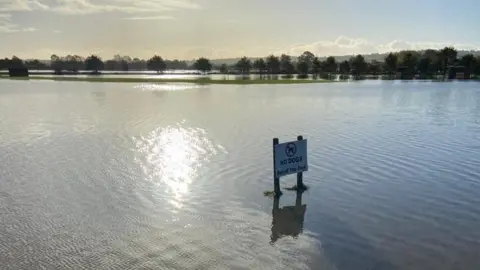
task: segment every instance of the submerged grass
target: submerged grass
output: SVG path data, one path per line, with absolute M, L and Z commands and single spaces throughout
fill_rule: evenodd
M 127 83 L 184 83 L 207 84 L 226 84 L 239 85 L 262 84 L 306 84 L 319 83 L 334 82 L 327 80 L 322 80 L 280 79 L 276 80 L 268 79 L 242 79 L 226 80 L 202 78 L 194 79 L 170 78 L 131 78 L 109 77 L 54 77 L 32 76 L 25 78 L 13 78 L 6 76 L 0 76 L 1 79 L 24 80 L 42 80 L 65 81 L 95 82 Z

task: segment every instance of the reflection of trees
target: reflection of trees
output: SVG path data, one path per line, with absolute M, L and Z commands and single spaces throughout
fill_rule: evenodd
M 279 198 L 275 198 L 274 200 L 272 212 L 271 243 L 275 243 L 279 239 L 285 236 L 289 236 L 296 237 L 303 232 L 304 217 L 306 210 L 306 205 L 302 205 L 302 192 L 297 192 L 296 201 L 294 206 L 285 206 L 282 208 L 279 207 Z

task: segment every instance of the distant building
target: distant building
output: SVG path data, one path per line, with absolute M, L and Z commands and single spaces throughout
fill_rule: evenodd
M 9 76 L 12 77 L 29 77 L 29 72 L 27 68 L 25 67 L 12 67 L 14 68 L 9 68 Z
M 395 76 L 395 79 L 401 79 L 402 77 L 402 71 L 398 71 L 397 69 Z
M 466 72 L 466 68 L 463 66 L 449 66 L 448 68 L 447 75 L 448 79 L 469 79 L 471 75 Z
M 415 75 L 415 74 L 412 70 L 407 67 L 403 66 L 399 66 L 401 67 L 397 67 L 395 78 L 396 79 L 409 80 L 414 79 Z

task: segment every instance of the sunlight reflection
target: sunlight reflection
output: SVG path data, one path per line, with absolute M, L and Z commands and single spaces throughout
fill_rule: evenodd
M 157 129 L 150 132 L 146 137 L 134 138 L 136 146 L 137 160 L 143 170 L 146 179 L 158 184 L 164 184 L 172 195 L 170 202 L 177 208 L 182 208 L 182 202 L 185 196 L 189 191 L 189 186 L 198 176 L 198 171 L 203 165 L 209 161 L 210 157 L 217 153 L 216 148 L 207 137 L 206 131 L 198 128 L 184 128 L 181 123 L 176 125 Z
M 147 83 L 145 84 L 141 84 L 134 87 L 134 88 L 143 90 L 144 91 L 178 91 L 192 89 L 204 88 L 205 87 L 201 85 L 191 84 L 173 83 L 163 84 L 159 84 Z

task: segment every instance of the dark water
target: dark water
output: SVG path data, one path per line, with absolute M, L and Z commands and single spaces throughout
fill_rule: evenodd
M 220 86 L 108 84 L 33 81 L 25 82 L 1 80 L 0 85 L 0 259 L 2 269 L 382 269 L 480 269 L 480 84 L 474 83 L 383 82 L 344 83 L 309 85 Z M 263 191 L 272 189 L 271 139 L 278 136 L 283 141 L 296 138 L 299 133 L 309 140 L 309 172 L 303 176 L 310 189 L 300 197 L 287 190 L 278 202 L 263 196 Z M 281 178 L 283 188 L 295 184 L 295 177 Z

